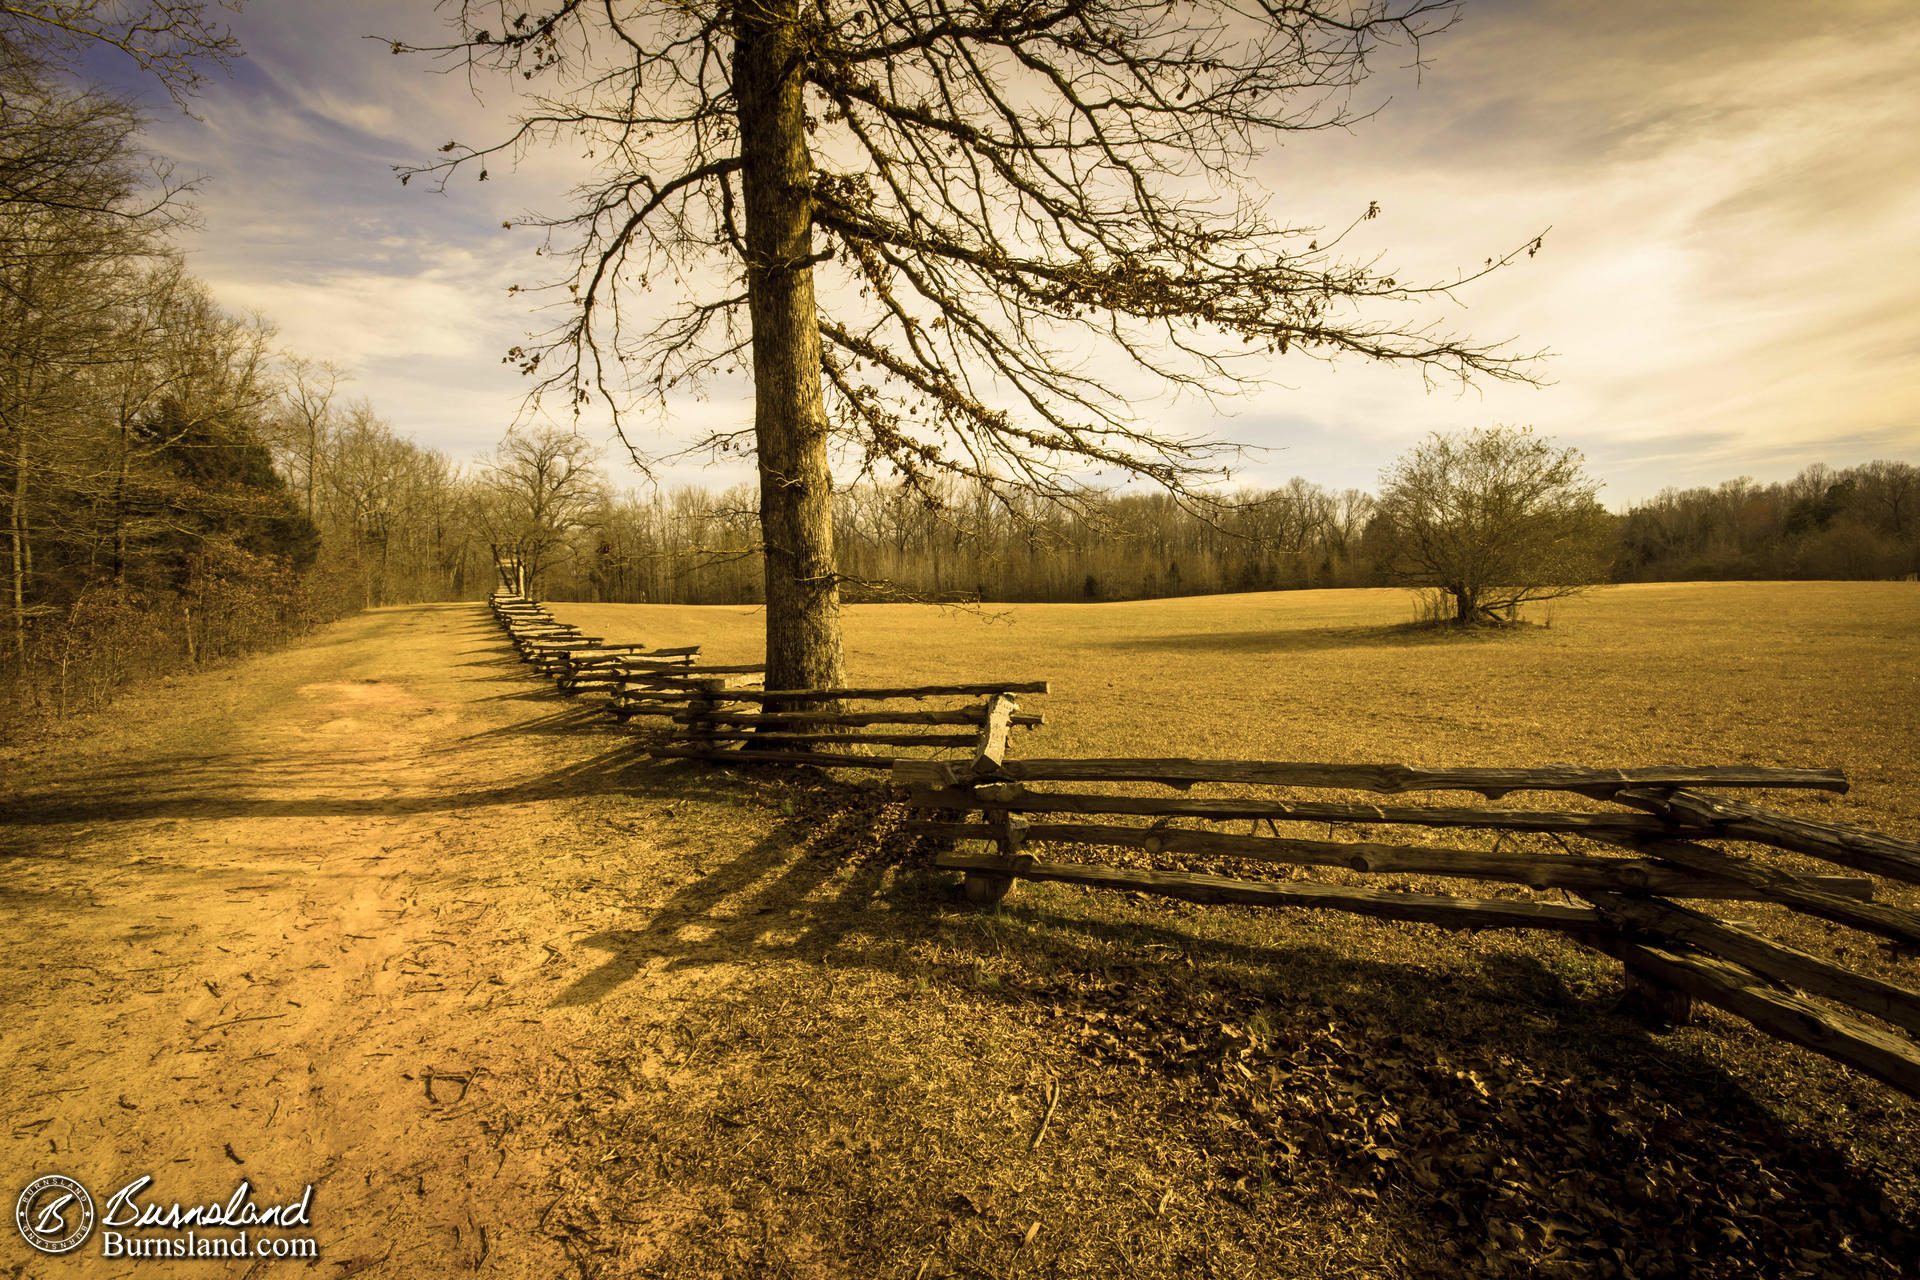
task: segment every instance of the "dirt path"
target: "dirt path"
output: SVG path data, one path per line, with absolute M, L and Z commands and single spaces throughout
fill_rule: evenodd
M 595 857 L 617 841 L 625 864 L 642 844 L 604 802 L 635 753 L 600 715 L 558 701 L 512 657 L 478 606 L 382 610 L 340 624 L 292 649 L 137 695 L 88 735 L 10 762 L 4 804 L 0 1074 L 9 1102 L 6 1197 L 40 1172 L 69 1173 L 102 1196 L 145 1173 L 155 1202 L 224 1200 L 244 1176 L 266 1203 L 317 1183 L 312 1217 L 328 1274 L 428 1275 L 485 1266 L 490 1275 L 545 1276 L 571 1269 L 539 1225 L 550 1175 L 541 1099 L 566 1092 L 569 1058 L 607 1019 L 651 1021 L 689 981 L 724 983 L 725 962 L 633 980 L 640 968 L 577 945 L 629 902 Z M 101 1260 L 97 1239 L 66 1260 L 34 1258 L 9 1227 L 0 1274 L 132 1274 L 144 1264 Z M 198 1263 L 185 1270 L 241 1275 L 247 1265 Z

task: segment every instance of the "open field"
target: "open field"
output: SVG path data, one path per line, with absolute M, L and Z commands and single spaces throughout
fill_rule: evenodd
M 1555 607 L 1551 627 L 1464 638 L 1409 630 L 1409 598 L 1393 591 L 1302 592 L 1092 605 L 1007 605 L 972 613 L 892 606 L 852 607 L 846 616 L 850 684 L 897 684 L 995 678 L 1051 678 L 1055 692 L 1027 703 L 1047 712 L 1048 726 L 1014 734 L 1018 756 L 1179 756 L 1468 765 L 1750 764 L 1842 767 L 1855 784 L 1848 796 L 1770 793 L 1765 802 L 1813 817 L 1920 837 L 1920 592 L 1910 584 L 1726 584 L 1621 586 Z M 1897 1170 L 1910 1198 L 1915 1105 L 1719 1015 L 1653 1042 L 1605 1012 L 1619 990 L 1619 968 L 1555 937 L 1489 934 L 1470 937 L 1329 914 L 1220 912 L 1025 883 L 988 931 L 1005 968 L 1128 964 L 1132 983 L 1154 989 L 1166 976 L 1157 961 L 1217 948 L 1218 973 L 1257 1005 L 1276 995 L 1382 1016 L 1347 1088 L 1382 1084 L 1367 1058 L 1391 1061 L 1396 1033 L 1418 1030 L 1453 1045 L 1504 1042 L 1547 1072 L 1603 1077 L 1616 1052 L 1662 1054 L 1658 1068 L 1637 1061 L 1627 1075 L 1679 1073 L 1695 1089 L 1701 1073 L 1717 1074 L 1746 1105 L 1795 1131 L 1827 1128 Z M 758 655 L 760 616 L 754 609 L 555 605 L 557 615 L 613 640 L 705 645 L 717 661 L 746 661 Z M 1732 912 L 1786 942 L 1911 985 L 1920 973 L 1870 940 L 1754 903 Z M 1400 877 L 1411 890 L 1525 896 L 1517 889 Z M 1177 1014 L 1144 996 L 1136 1009 L 1149 1040 Z M 1366 1254 L 1365 1270 L 1388 1265 L 1392 1244 L 1354 1244 L 1346 1226 L 1329 1234 Z M 1688 1250 L 1712 1249 L 1737 1272 L 1743 1250 L 1706 1232 Z M 1515 806 L 1581 805 L 1577 799 L 1534 795 L 1511 800 Z M 1882 883 L 1880 898 L 1920 906 L 1912 889 Z M 1834 869 L 1781 853 L 1777 864 L 1812 871 Z M 1323 879 L 1364 881 L 1338 872 L 1301 873 Z M 1482 1255 L 1468 1269 L 1499 1267 Z M 1810 1258 L 1814 1273 L 1838 1263 Z
M 6 1160 L 18 1177 L 59 1169 L 102 1189 L 156 1171 L 180 1198 L 317 1182 L 314 1218 L 330 1276 L 745 1276 L 1904 1275 L 1920 1252 L 1920 1105 L 1722 1016 L 1660 1036 L 1613 1012 L 1619 966 L 1553 937 L 1448 932 L 1324 913 L 1241 912 L 1022 884 L 997 915 L 974 912 L 894 829 L 900 812 L 879 790 L 646 761 L 589 699 L 567 702 L 513 660 L 477 606 L 377 610 L 278 653 L 141 692 L 76 735 L 12 754 L 1 789 L 1 1086 L 14 1101 Z M 999 619 L 897 606 L 849 610 L 850 675 L 859 680 L 1049 678 L 1046 728 L 1014 738 L 1018 755 L 1171 755 L 1452 764 L 1753 763 L 1844 767 L 1852 794 L 1780 801 L 1809 815 L 1920 837 L 1920 589 L 1910 584 L 1716 584 L 1617 588 L 1559 607 L 1553 629 L 1463 640 L 1409 634 L 1399 593 L 1334 592 L 988 610 Z M 554 605 L 594 633 L 752 661 L 762 620 L 751 608 Z M 152 1264 L 34 1259 L 13 1239 L 0 1275 L 145 1274 Z M 1758 925 L 1830 954 L 1853 943 L 1740 906 Z M 1860 943 L 1845 959 L 1914 982 L 1917 966 Z M 280 1265 L 178 1265 L 182 1274 L 272 1275 Z
M 1920 698 L 1920 590 L 1907 583 L 1718 583 L 1617 586 L 1554 606 L 1552 628 L 1465 638 L 1408 631 L 1409 597 L 1402 591 L 1308 591 L 1085 605 L 989 605 L 979 614 L 914 606 L 853 606 L 845 614 L 849 680 L 898 684 L 1005 676 L 1052 679 L 1047 727 L 1015 736 L 1021 755 L 1145 755 L 1489 765 L 1709 762 L 1835 765 L 1848 771 L 1856 792 L 1822 807 L 1821 817 L 1920 834 L 1920 761 L 1915 755 Z M 758 660 L 763 616 L 753 608 L 555 604 L 555 614 L 605 638 L 668 645 L 700 643 L 720 662 Z

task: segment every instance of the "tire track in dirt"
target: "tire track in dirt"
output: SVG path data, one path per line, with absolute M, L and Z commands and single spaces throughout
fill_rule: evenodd
M 449 1274 L 484 1267 L 488 1275 L 548 1276 L 570 1268 L 539 1222 L 552 1162 L 544 1102 L 569 1088 L 569 1062 L 608 1011 L 561 997 L 604 957 L 569 944 L 591 928 L 591 862 L 606 833 L 583 831 L 578 803 L 614 789 L 634 750 L 591 709 L 558 701 L 515 662 L 480 608 L 464 605 L 381 610 L 345 621 L 290 649 L 135 695 L 85 735 L 12 759 L 2 798 L 0 937 L 5 939 L 0 1075 L 10 1102 L 6 1154 L 16 1184 L 46 1170 L 71 1174 L 103 1196 L 146 1172 L 156 1201 L 223 1201 L 244 1176 L 266 1203 L 316 1183 L 313 1216 L 328 1276 Z M 0 1254 L 1 1274 L 133 1274 L 142 1264 L 101 1260 L 97 1239 L 70 1260 L 37 1259 L 14 1237 Z M 685 976 L 652 965 L 624 983 L 622 1020 L 654 1021 Z M 174 1263 L 188 1274 L 257 1274 L 296 1264 Z M 699 970 L 703 986 L 725 980 L 725 964 Z

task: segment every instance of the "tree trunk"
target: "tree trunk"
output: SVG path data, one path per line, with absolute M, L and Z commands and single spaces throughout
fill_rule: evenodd
M 13 645 L 18 670 L 23 676 L 26 668 L 26 594 L 29 550 L 27 520 L 28 433 L 23 419 L 15 424 L 16 444 L 14 463 L 13 489 L 10 499 L 10 597 L 13 625 Z
M 811 162 L 805 131 L 799 0 L 754 0 L 738 5 L 733 78 L 742 142 L 747 277 L 756 398 L 755 428 L 761 489 L 761 525 L 765 552 L 767 688 L 831 688 L 844 683 L 826 422 L 821 380 L 821 344 L 812 270 Z
M 113 559 L 112 578 L 117 583 L 124 583 L 128 556 L 127 521 L 127 494 L 132 446 L 127 420 L 123 415 L 119 431 L 119 456 L 115 484 L 113 504 Z

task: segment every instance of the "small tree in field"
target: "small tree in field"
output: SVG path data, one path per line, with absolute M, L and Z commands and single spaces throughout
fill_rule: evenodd
M 570 538 L 587 524 L 605 497 L 605 484 L 597 465 L 597 451 L 589 441 L 568 430 L 546 428 L 528 431 L 510 430 L 481 468 L 481 478 L 472 495 L 471 516 L 492 544 L 517 546 L 525 574 L 524 590 L 537 595 L 543 576 L 565 556 Z
M 1582 455 L 1575 449 L 1559 449 L 1526 429 L 1497 427 L 1454 436 L 1435 434 L 1384 471 L 1375 529 L 1383 543 L 1390 571 L 1407 584 L 1438 589 L 1451 601 L 1453 623 L 1463 626 L 1502 622 L 1524 603 L 1574 595 L 1602 580 L 1612 519 L 1595 499 L 1599 484 L 1584 473 Z

